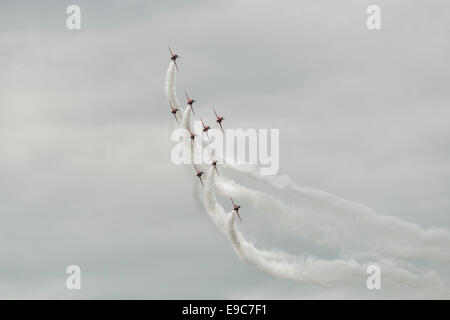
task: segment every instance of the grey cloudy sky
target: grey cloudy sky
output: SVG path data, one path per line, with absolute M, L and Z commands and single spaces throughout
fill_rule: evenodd
M 0 244 L 0 298 L 387 298 L 404 296 L 404 292 L 370 292 L 363 286 L 324 288 L 274 279 L 241 262 L 223 236 L 215 228 L 193 197 L 195 178 L 170 162 L 172 120 L 164 94 L 164 83 L 168 62 L 167 44 L 180 54 L 177 88 L 187 90 L 199 100 L 197 111 L 211 122 L 211 105 L 223 111 L 230 128 L 280 128 L 280 171 L 302 184 L 322 189 L 365 204 L 380 213 L 392 215 L 427 228 L 434 226 L 450 229 L 450 79 L 449 4 L 445 1 L 253 1 L 34 1 L 2 1 L 0 12 Z M 259 240 L 267 246 L 287 246 L 295 254 L 296 244 L 276 236 L 249 211 L 247 215 L 253 224 L 240 226 L 256 237 L 259 227 L 268 229 Z M 72 263 L 82 268 L 82 291 L 67 291 L 65 268 Z M 382 30 L 369 32 L 365 25 L 367 5 L 378 4 L 382 11 Z M 78 3 L 82 13 L 82 30 L 69 32 L 66 27 L 66 7 Z M 449 285 L 448 264 L 434 262 L 433 267 Z

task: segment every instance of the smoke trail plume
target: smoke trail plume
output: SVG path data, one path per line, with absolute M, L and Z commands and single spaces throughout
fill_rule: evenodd
M 173 61 L 171 61 L 168 68 L 166 75 L 165 90 L 165 94 L 167 99 L 171 104 L 174 108 L 179 108 L 180 104 L 177 97 L 176 92 L 175 84 L 176 80 L 176 72 L 175 65 Z
M 404 268 L 407 264 L 398 265 L 395 258 L 407 258 L 430 257 L 445 260 L 449 259 L 449 235 L 447 231 L 434 228 L 425 230 L 414 224 L 408 223 L 394 217 L 378 215 L 371 209 L 363 205 L 354 203 L 322 191 L 298 186 L 287 176 L 270 178 L 261 176 L 250 167 L 224 164 L 224 166 L 249 175 L 281 190 L 286 189 L 292 190 L 302 197 L 327 205 L 337 212 L 312 212 L 303 208 L 294 207 L 277 198 L 257 190 L 253 190 L 221 177 L 216 181 L 213 167 L 208 171 L 204 189 L 201 189 L 206 210 L 217 227 L 225 235 L 241 260 L 274 277 L 301 282 L 310 282 L 325 286 L 357 280 L 361 281 L 367 277 L 366 268 L 374 262 L 368 259 L 362 264 L 353 259 L 342 259 L 326 260 L 304 255 L 298 256 L 283 252 L 257 248 L 255 244 L 247 240 L 242 232 L 236 229 L 234 211 L 227 214 L 217 201 L 215 192 L 248 200 L 256 211 L 270 211 L 278 215 L 283 215 L 283 219 L 278 220 L 292 219 L 300 235 L 318 244 L 324 244 L 339 249 L 344 253 L 352 253 L 360 258 L 365 254 L 357 254 L 361 247 L 354 247 L 354 236 L 365 240 L 365 250 L 372 250 L 379 254 L 375 264 L 382 266 L 384 283 L 392 284 L 420 289 L 420 293 L 428 297 L 450 297 L 449 290 L 433 270 L 419 270 L 413 265 L 409 265 L 414 272 Z M 173 61 L 167 71 L 165 90 L 167 98 L 173 106 L 179 108 L 175 87 L 176 76 Z M 182 127 L 186 130 L 191 128 L 191 108 L 185 107 L 181 121 Z M 187 131 L 182 142 L 191 149 L 190 159 L 193 163 L 195 150 Z M 356 233 L 362 234 L 361 238 Z
M 306 226 L 298 231 L 314 240 L 343 249 L 358 245 L 352 249 L 360 249 L 363 244 L 365 249 L 395 258 L 404 259 L 414 259 L 425 258 L 450 261 L 450 233 L 444 229 L 436 228 L 424 229 L 415 224 L 404 221 L 395 217 L 378 214 L 368 207 L 358 203 L 352 202 L 323 191 L 305 187 L 298 186 L 287 175 L 269 177 L 259 175 L 257 169 L 233 165 L 226 165 L 230 168 L 249 174 L 254 178 L 265 182 L 281 190 L 286 189 L 292 190 L 300 196 L 326 205 L 332 208 L 331 212 L 323 212 L 319 215 L 315 212 L 311 213 L 303 208 L 291 209 L 282 201 L 262 192 L 249 189 L 232 181 L 219 183 L 220 191 L 243 196 L 250 200 L 252 204 L 258 208 L 264 207 L 268 208 L 276 206 L 277 213 L 296 213 L 299 225 Z M 356 244 L 354 239 L 357 234 L 361 234 L 360 241 Z M 333 221 L 333 226 L 326 222 Z
M 365 270 L 372 263 L 368 262 L 361 264 L 352 259 L 348 260 L 341 259 L 329 260 L 318 259 L 312 256 L 295 256 L 284 252 L 258 249 L 254 244 L 248 241 L 240 231 L 236 230 L 235 223 L 235 212 L 226 213 L 216 199 L 215 193 L 216 185 L 214 172 L 210 168 L 205 183 L 205 207 L 216 225 L 227 237 L 241 260 L 276 278 L 291 280 L 301 282 L 312 282 L 323 286 L 327 286 L 337 283 L 345 283 L 356 280 L 360 281 L 367 276 Z M 434 271 L 421 272 L 418 276 L 406 270 L 395 266 L 387 260 L 382 266 L 384 276 L 387 282 L 393 284 L 406 284 L 413 287 L 433 289 L 429 293 L 448 296 L 449 292 Z

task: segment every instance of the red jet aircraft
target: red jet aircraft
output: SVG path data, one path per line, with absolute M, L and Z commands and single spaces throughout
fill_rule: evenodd
M 195 116 L 196 116 L 193 108 L 193 104 L 197 102 L 196 100 L 189 98 L 189 97 L 187 93 L 185 89 L 185 94 L 187 101 L 187 103 L 190 107 L 194 115 Z
M 241 221 L 242 221 L 241 216 L 240 218 L 239 212 L 238 212 L 241 207 L 239 206 L 241 205 L 236 205 L 231 197 L 230 198 L 230 199 L 232 203 L 234 208 L 233 207 L 233 211 L 235 211 Z
M 223 120 L 225 120 L 223 117 L 218 115 L 214 108 L 213 108 L 216 118 L 216 122 L 220 125 L 222 132 L 224 132 L 223 128 L 221 123 L 222 123 Z
M 196 176 L 199 178 L 202 185 L 204 188 L 204 186 L 201 176 L 203 175 L 203 171 L 199 171 L 194 163 L 194 167 L 196 171 Z
M 193 134 L 189 128 L 188 130 L 190 134 L 190 139 L 193 140 L 191 141 L 195 143 L 195 137 L 196 135 L 194 133 Z
M 169 51 L 171 55 L 171 58 L 170 58 L 174 63 L 177 70 L 178 72 L 178 67 L 176 62 L 176 58 L 177 59 L 181 57 L 179 56 L 178 55 L 173 53 L 170 47 L 169 46 Z
M 196 134 L 195 134 L 189 129 L 188 129 L 190 136 L 191 141 L 192 139 L 192 143 L 193 143 L 195 148 L 197 149 L 197 147 L 195 141 Z
M 211 164 L 214 168 L 217 174 L 219 175 L 218 170 L 216 166 L 217 165 L 217 161 L 213 159 L 212 158 L 211 156 L 212 163 L 211 161 Z
M 203 132 L 205 132 L 209 140 L 211 141 L 210 137 L 209 136 L 208 131 L 210 128 L 210 126 L 206 126 L 201 118 L 200 119 L 202 123 L 203 128 Z
M 179 125 L 179 122 L 177 118 L 176 114 L 179 110 L 178 108 L 174 108 L 170 102 L 169 100 L 169 104 L 171 108 L 171 111 L 170 112 L 174 115 L 175 119 Z

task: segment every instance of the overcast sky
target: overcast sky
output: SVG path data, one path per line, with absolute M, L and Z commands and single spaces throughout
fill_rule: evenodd
M 318 188 L 367 205 L 379 213 L 395 216 L 427 228 L 434 226 L 450 229 L 450 41 L 449 5 L 446 0 L 416 1 L 265 1 L 1 1 L 0 18 L 0 298 L 395 298 L 407 296 L 402 292 L 369 292 L 363 285 L 328 288 L 273 279 L 240 261 L 224 237 L 215 228 L 192 194 L 197 179 L 170 161 L 172 119 L 164 94 L 164 82 L 169 59 L 167 45 L 181 55 L 177 84 L 180 92 L 185 88 L 199 100 L 196 111 L 210 123 L 213 119 L 211 105 L 222 111 L 230 128 L 280 128 L 280 173 L 289 175 L 300 184 Z M 257 240 L 269 247 L 286 245 L 295 254 L 296 243 L 278 238 L 268 225 L 251 218 L 256 214 L 250 210 L 245 213 L 255 225 L 240 225 L 255 238 L 261 226 L 271 235 Z M 72 3 L 81 6 L 82 30 L 72 32 L 66 28 L 66 7 Z M 381 6 L 382 29 L 377 32 L 366 29 L 366 7 L 372 3 Z M 82 291 L 67 290 L 65 268 L 74 263 L 82 269 Z M 434 267 L 449 286 L 448 264 L 434 263 Z

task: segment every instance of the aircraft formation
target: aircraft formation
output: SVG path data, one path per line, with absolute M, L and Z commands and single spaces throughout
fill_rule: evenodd
M 185 91 L 185 96 L 187 100 L 187 104 L 191 110 L 196 119 L 196 115 L 193 106 L 197 101 L 194 99 L 190 98 L 186 90 Z M 222 123 L 225 119 L 224 117 L 219 115 L 213 106 L 213 111 L 216 119 L 216 123 L 220 126 L 221 131 L 224 132 L 223 128 Z M 170 60 L 173 61 L 177 71 L 179 70 L 177 63 L 177 59 L 181 58 L 178 54 L 173 53 L 169 46 Z M 178 125 L 179 125 L 179 121 L 177 117 L 177 114 L 180 110 L 172 105 L 169 100 L 170 111 L 173 115 Z M 195 172 L 195 176 L 198 177 L 203 187 L 205 186 L 202 179 L 203 171 L 199 170 L 195 164 L 193 164 Z M 235 204 L 234 200 L 230 196 L 229 198 L 233 206 L 233 211 L 237 214 L 238 218 L 242 221 L 242 220 L 239 214 L 240 205 Z M 211 141 L 207 131 L 211 129 L 211 127 L 205 124 L 201 118 L 200 119 L 203 127 L 202 131 L 206 134 L 209 140 Z M 196 135 L 188 128 L 190 136 L 191 142 L 196 148 L 195 139 Z M 211 157 L 211 164 L 214 168 L 214 169 L 218 176 L 219 174 L 217 167 L 217 161 Z

